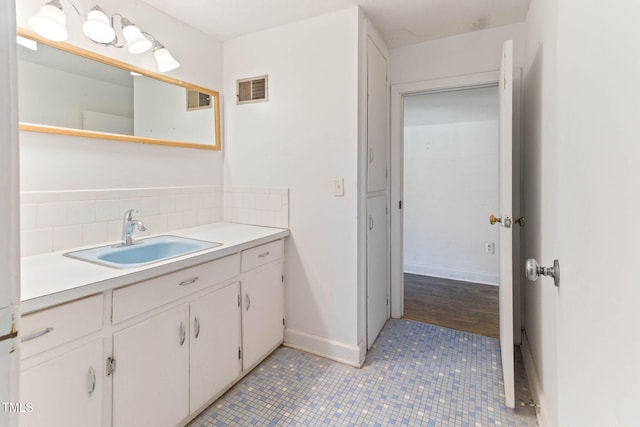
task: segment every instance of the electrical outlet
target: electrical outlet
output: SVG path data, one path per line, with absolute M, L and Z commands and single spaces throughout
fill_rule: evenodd
M 495 254 L 495 243 L 493 242 L 485 242 L 485 253 L 488 254 Z
M 336 197 L 343 197 L 344 195 L 344 178 L 342 177 L 334 177 L 333 180 L 333 195 Z

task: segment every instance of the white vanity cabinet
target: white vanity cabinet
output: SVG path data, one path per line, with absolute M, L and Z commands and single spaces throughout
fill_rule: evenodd
M 235 282 L 194 301 L 190 305 L 191 328 L 190 339 L 190 413 L 197 411 L 213 397 L 217 395 L 239 377 L 241 370 L 241 360 L 240 356 L 241 346 L 240 324 L 239 283 Z
M 243 299 L 242 324 L 243 370 L 248 370 L 261 360 L 283 341 L 284 323 L 284 305 L 283 268 L 282 258 L 283 252 L 283 245 L 281 240 L 247 250 L 242 252 L 242 271 L 248 271 L 241 281 Z
M 37 426 L 88 426 L 101 425 L 103 413 L 103 383 L 104 373 L 103 350 L 103 339 L 100 334 L 103 324 L 103 295 L 99 294 L 26 315 L 21 318 L 21 341 L 20 402 L 31 407 L 24 407 L 19 419 L 19 424 L 24 427 Z
M 212 402 L 282 343 L 284 330 L 283 239 L 228 253 L 223 257 L 102 291 L 95 295 L 22 316 L 21 332 L 30 340 L 22 343 L 21 402 L 33 403 L 33 412 L 20 415 L 20 426 L 168 426 L 183 425 Z
M 113 337 L 113 354 L 117 365 L 113 375 L 113 426 L 139 426 L 143 425 L 168 426 L 176 425 L 189 414 L 189 345 L 188 338 L 189 316 L 189 305 L 183 304 L 115 333 Z
M 20 381 L 20 402 L 25 405 L 30 404 L 32 408 L 25 408 L 28 412 L 21 413 L 19 421 L 21 427 L 41 426 L 54 427 L 74 427 L 99 426 L 102 422 L 102 412 L 103 352 L 102 339 L 99 338 L 36 366 L 22 371 Z

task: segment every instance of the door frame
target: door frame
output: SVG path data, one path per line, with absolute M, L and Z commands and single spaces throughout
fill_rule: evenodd
M 404 291 L 403 268 L 404 255 L 403 240 L 403 213 L 399 205 L 403 195 L 403 131 L 404 127 L 403 114 L 403 96 L 421 93 L 465 89 L 499 84 L 500 70 L 486 72 L 392 85 L 390 93 L 390 215 L 390 305 L 392 318 L 402 318 L 404 311 Z M 520 116 L 521 112 L 521 68 L 514 68 L 513 145 L 514 158 L 513 162 L 514 180 L 515 178 L 513 197 L 513 218 L 521 217 L 522 209 L 522 161 Z M 522 309 L 521 286 L 522 286 L 521 249 L 521 228 L 519 233 L 514 233 L 513 269 L 514 273 L 514 344 L 519 345 L 521 341 Z

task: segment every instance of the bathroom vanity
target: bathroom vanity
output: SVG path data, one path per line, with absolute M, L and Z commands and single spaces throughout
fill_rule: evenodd
M 170 233 L 179 236 L 223 243 L 218 247 L 133 269 L 115 269 L 65 257 L 59 252 L 23 258 L 21 338 L 21 379 L 20 402 L 31 403 L 32 411 L 21 414 L 20 426 L 173 426 L 187 423 L 258 364 L 282 343 L 284 326 L 284 240 L 289 230 L 227 223 L 218 223 Z

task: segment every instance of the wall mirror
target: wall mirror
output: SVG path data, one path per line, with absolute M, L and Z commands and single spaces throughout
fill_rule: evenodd
M 65 43 L 56 43 L 42 38 L 29 31 L 21 29 L 17 33 L 22 38 L 18 46 L 18 74 L 19 118 L 21 130 L 74 136 L 202 149 L 220 150 L 220 105 L 218 92 L 135 67 Z

